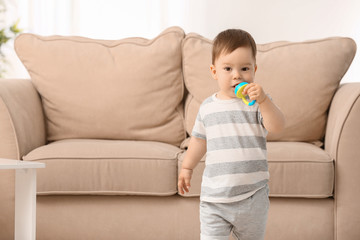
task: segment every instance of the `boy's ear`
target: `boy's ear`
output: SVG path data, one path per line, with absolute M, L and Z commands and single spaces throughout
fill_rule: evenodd
M 257 65 L 255 63 L 255 69 L 254 74 L 257 70 Z
M 216 69 L 214 65 L 212 65 L 214 64 L 210 65 L 210 69 L 212 77 L 216 80 L 217 80 Z

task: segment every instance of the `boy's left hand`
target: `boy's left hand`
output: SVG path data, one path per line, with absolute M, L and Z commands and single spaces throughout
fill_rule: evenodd
M 251 100 L 256 100 L 258 104 L 260 104 L 265 101 L 267 96 L 266 95 L 263 89 L 259 84 L 255 83 L 249 83 L 244 89 L 242 93 L 244 95 L 248 95 Z

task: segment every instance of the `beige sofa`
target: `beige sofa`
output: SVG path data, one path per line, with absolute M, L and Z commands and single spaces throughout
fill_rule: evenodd
M 123 239 L 190 240 L 199 238 L 199 192 L 204 160 L 196 168 L 190 193 L 182 197 L 177 192 L 177 173 L 184 155 L 196 114 L 202 100 L 217 90 L 217 84 L 210 76 L 211 41 L 194 33 L 186 34 L 179 27 L 171 27 L 153 39 L 133 38 L 107 41 L 75 37 L 51 36 L 45 37 L 29 34 L 20 35 L 15 42 L 15 50 L 31 76 L 31 80 L 21 79 L 0 79 L 0 158 L 20 159 L 46 163 L 46 168 L 37 170 L 37 240 Z M 318 240 L 360 240 L 360 189 L 358 185 L 360 181 L 360 83 L 338 85 L 350 65 L 356 52 L 355 42 L 348 38 L 337 37 L 303 42 L 277 42 L 258 45 L 256 81 L 260 83 L 283 111 L 287 120 L 286 129 L 282 133 L 268 136 L 268 156 L 270 176 L 270 208 L 266 236 L 267 240 L 311 239 Z M 14 217 L 14 171 L 2 170 L 0 174 L 0 239 L 13 239 Z

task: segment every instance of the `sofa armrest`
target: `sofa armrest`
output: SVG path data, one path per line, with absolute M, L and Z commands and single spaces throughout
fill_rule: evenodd
M 46 140 L 44 117 L 40 98 L 31 81 L 23 79 L 0 79 L 0 158 L 20 159 L 29 152 L 34 149 L 45 144 Z M 0 239 L 14 239 L 15 193 L 15 170 L 1 170 L 0 175 L 0 224 L 1 228 L 0 235 Z
M 335 187 L 334 191 L 335 205 L 335 239 L 341 240 L 350 239 L 360 239 L 360 232 L 358 228 L 360 225 L 360 206 L 357 199 L 360 199 L 360 189 L 359 185 L 360 181 L 360 147 L 359 143 L 360 135 L 360 83 L 350 83 L 341 85 L 334 97 L 331 104 L 328 119 L 325 140 L 325 149 L 335 161 Z
M 20 159 L 29 152 L 34 149 L 45 144 L 46 142 L 45 125 L 43 112 L 40 98 L 31 81 L 24 79 L 0 79 L 0 158 Z

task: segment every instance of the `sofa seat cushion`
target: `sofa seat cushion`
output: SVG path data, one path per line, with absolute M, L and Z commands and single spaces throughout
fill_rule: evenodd
M 75 139 L 71 140 L 63 140 L 54 142 L 36 149 L 22 158 L 27 161 L 39 161 L 46 164 L 46 168 L 39 169 L 37 177 L 38 187 L 38 194 L 74 194 L 115 195 L 148 195 L 161 196 L 172 195 L 177 192 L 177 157 L 181 150 L 171 145 L 157 142 L 139 141 L 101 140 L 94 140 Z
M 292 197 L 315 198 L 326 198 L 333 196 L 334 178 L 334 166 L 333 159 L 322 149 L 312 144 L 297 142 L 268 142 L 267 144 L 270 179 L 269 184 L 271 197 Z M 184 196 L 200 196 L 201 177 L 205 166 L 205 157 L 200 162 L 198 166 L 194 171 L 192 180 L 190 193 Z M 179 166 L 181 166 L 182 161 L 186 153 L 179 155 Z

